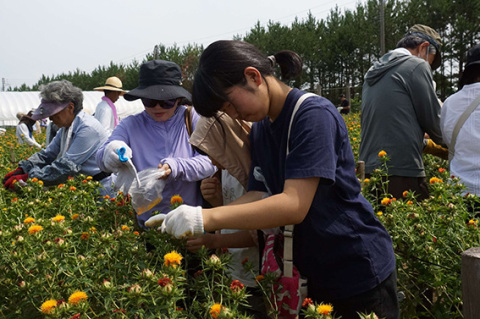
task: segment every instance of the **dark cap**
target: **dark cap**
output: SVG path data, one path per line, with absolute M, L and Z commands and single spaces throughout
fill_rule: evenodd
M 139 73 L 139 86 L 124 95 L 125 100 L 132 101 L 141 98 L 147 98 L 157 100 L 168 100 L 178 98 L 186 98 L 191 101 L 191 95 L 187 90 L 182 87 L 182 75 L 180 67 L 176 63 L 163 60 L 152 60 L 141 65 Z
M 441 64 L 441 38 L 439 34 L 435 30 L 428 26 L 419 24 L 416 24 L 410 28 L 405 36 L 412 35 L 417 36 L 427 41 L 436 48 L 436 54 L 433 62 L 431 66 L 433 70 L 437 69 Z
M 480 44 L 477 44 L 468 50 L 466 57 L 466 64 L 464 70 L 460 79 L 460 86 L 462 87 L 465 83 L 466 80 L 471 76 L 474 69 L 478 69 L 473 66 L 480 64 Z
M 66 108 L 69 104 L 70 103 L 69 101 L 61 103 L 58 103 L 42 99 L 40 104 L 38 108 L 34 110 L 32 115 L 31 118 L 36 121 L 37 120 L 43 119 L 52 116 Z

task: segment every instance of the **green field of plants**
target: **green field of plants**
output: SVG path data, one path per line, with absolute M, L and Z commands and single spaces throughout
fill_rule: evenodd
M 98 183 L 87 176 L 73 176 L 63 184 L 46 188 L 40 180 L 30 179 L 25 187 L 17 187 L 15 191 L 0 189 L 0 318 L 248 318 L 243 312 L 246 294 L 243 284 L 231 280 L 228 274 L 229 254 L 213 254 L 204 250 L 195 255 L 186 252 L 183 242 L 154 230 L 144 231 L 136 227 L 135 214 L 127 196 L 120 194 L 115 198 L 100 198 L 97 192 Z M 462 195 L 463 187 L 455 176 L 450 176 L 447 162 L 429 155 L 424 155 L 431 194 L 429 199 L 418 202 L 412 193 L 405 192 L 402 198 L 394 198 L 388 194 L 388 185 L 382 182 L 386 169 L 376 171 L 371 178 L 361 180 L 364 194 L 374 207 L 375 214 L 391 234 L 397 259 L 398 287 L 401 298 L 401 318 L 462 318 L 461 271 L 461 253 L 469 248 L 480 246 L 478 220 L 472 208 L 479 199 L 473 195 Z M 16 143 L 14 129 L 9 128 L 0 138 L 0 176 L 16 168 L 18 161 L 35 153 L 34 149 Z M 360 139 L 360 121 L 358 113 L 345 116 L 354 155 L 357 159 Z M 330 305 L 307 305 L 308 318 L 329 318 Z M 259 285 L 268 290 L 270 278 L 259 277 Z M 380 155 L 384 163 L 388 163 L 388 154 Z M 41 133 L 35 139 L 43 141 L 45 137 Z M 147 242 L 156 249 L 147 251 Z M 173 205 L 178 205 L 178 198 L 171 201 Z

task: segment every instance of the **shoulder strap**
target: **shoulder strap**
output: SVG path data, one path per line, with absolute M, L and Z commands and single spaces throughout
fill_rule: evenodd
M 462 114 L 459 118 L 453 130 L 452 136 L 449 148 L 448 147 L 449 153 L 449 160 L 450 162 L 453 158 L 455 149 L 456 140 L 459 132 L 465 122 L 471 114 L 478 106 L 480 103 L 480 96 L 478 96 L 469 106 Z
M 184 117 L 187 131 L 189 136 L 191 136 L 193 132 L 192 122 L 192 118 L 191 111 L 192 107 L 190 106 L 186 106 L 186 109 L 184 113 Z
M 285 225 L 283 235 L 284 233 L 284 250 L 283 254 L 284 264 L 284 276 L 290 278 L 293 276 L 293 235 L 294 225 Z M 292 113 L 288 130 L 287 139 L 287 143 L 286 154 L 289 155 L 289 145 L 290 133 L 295 116 L 299 108 L 305 99 L 312 96 L 316 96 L 312 93 L 306 93 L 299 98 L 294 108 Z
M 297 100 L 297 102 L 294 107 L 291 117 L 289 126 L 288 130 L 287 141 L 287 156 L 289 153 L 289 142 L 290 134 L 294 119 L 295 115 L 303 101 L 309 97 L 314 96 L 316 95 L 312 93 L 307 93 L 303 95 Z

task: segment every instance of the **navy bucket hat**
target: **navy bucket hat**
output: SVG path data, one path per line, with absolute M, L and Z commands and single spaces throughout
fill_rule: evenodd
M 182 87 L 182 75 L 180 67 L 174 62 L 162 60 L 152 60 L 141 65 L 139 73 L 139 86 L 124 95 L 125 100 L 132 101 L 141 98 L 147 98 L 157 100 L 169 100 L 179 98 L 185 98 L 191 101 L 191 95 L 187 90 Z

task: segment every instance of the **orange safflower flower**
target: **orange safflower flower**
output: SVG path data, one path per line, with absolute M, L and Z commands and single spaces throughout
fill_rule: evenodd
M 382 150 L 382 152 L 381 150 L 378 154 L 378 157 L 383 157 L 387 155 L 387 153 L 386 152 Z
M 60 184 L 56 187 L 58 188 L 62 188 L 66 185 L 63 184 Z
M 86 301 L 88 298 L 87 294 L 85 292 L 79 291 L 75 291 L 68 299 L 68 303 L 75 305 L 79 304 L 82 301 Z
M 439 168 L 438 171 L 441 173 L 445 172 L 447 170 L 443 168 Z
M 35 219 L 31 217 L 27 217 L 24 221 L 25 224 L 32 223 L 36 222 L 35 221 Z
M 74 220 L 78 218 L 79 216 L 79 214 L 73 214 L 71 217 L 72 220 Z
M 34 234 L 38 232 L 43 230 L 43 227 L 39 225 L 32 225 L 28 230 L 29 234 Z
M 385 206 L 386 205 L 388 205 L 391 201 L 391 199 L 390 199 L 386 197 L 382 199 L 381 204 Z
M 314 304 L 311 298 L 305 298 L 303 302 L 302 303 L 302 307 L 305 308 L 309 306 L 309 305 L 313 305 Z
M 432 177 L 429 181 L 431 185 L 432 184 L 439 183 L 443 183 L 443 180 L 436 177 Z
M 217 319 L 220 314 L 223 307 L 221 304 L 215 304 L 210 307 L 210 314 L 212 318 Z
M 39 179 L 35 177 L 30 180 L 33 182 L 37 182 L 38 180 Z
M 69 188 L 71 191 L 75 191 L 76 189 L 76 187 L 72 186 Z
M 62 222 L 65 218 L 64 216 L 60 215 L 56 215 L 56 216 L 52 218 L 52 221 L 58 222 Z
M 402 195 L 404 196 L 402 197 L 407 197 L 408 195 L 408 191 L 404 191 Z
M 121 229 L 124 231 L 129 231 L 130 229 L 131 228 L 126 225 L 122 225 Z
M 178 195 L 173 195 L 171 198 L 171 205 L 180 204 L 180 205 L 183 204 L 183 199 L 180 195 L 176 194 Z

